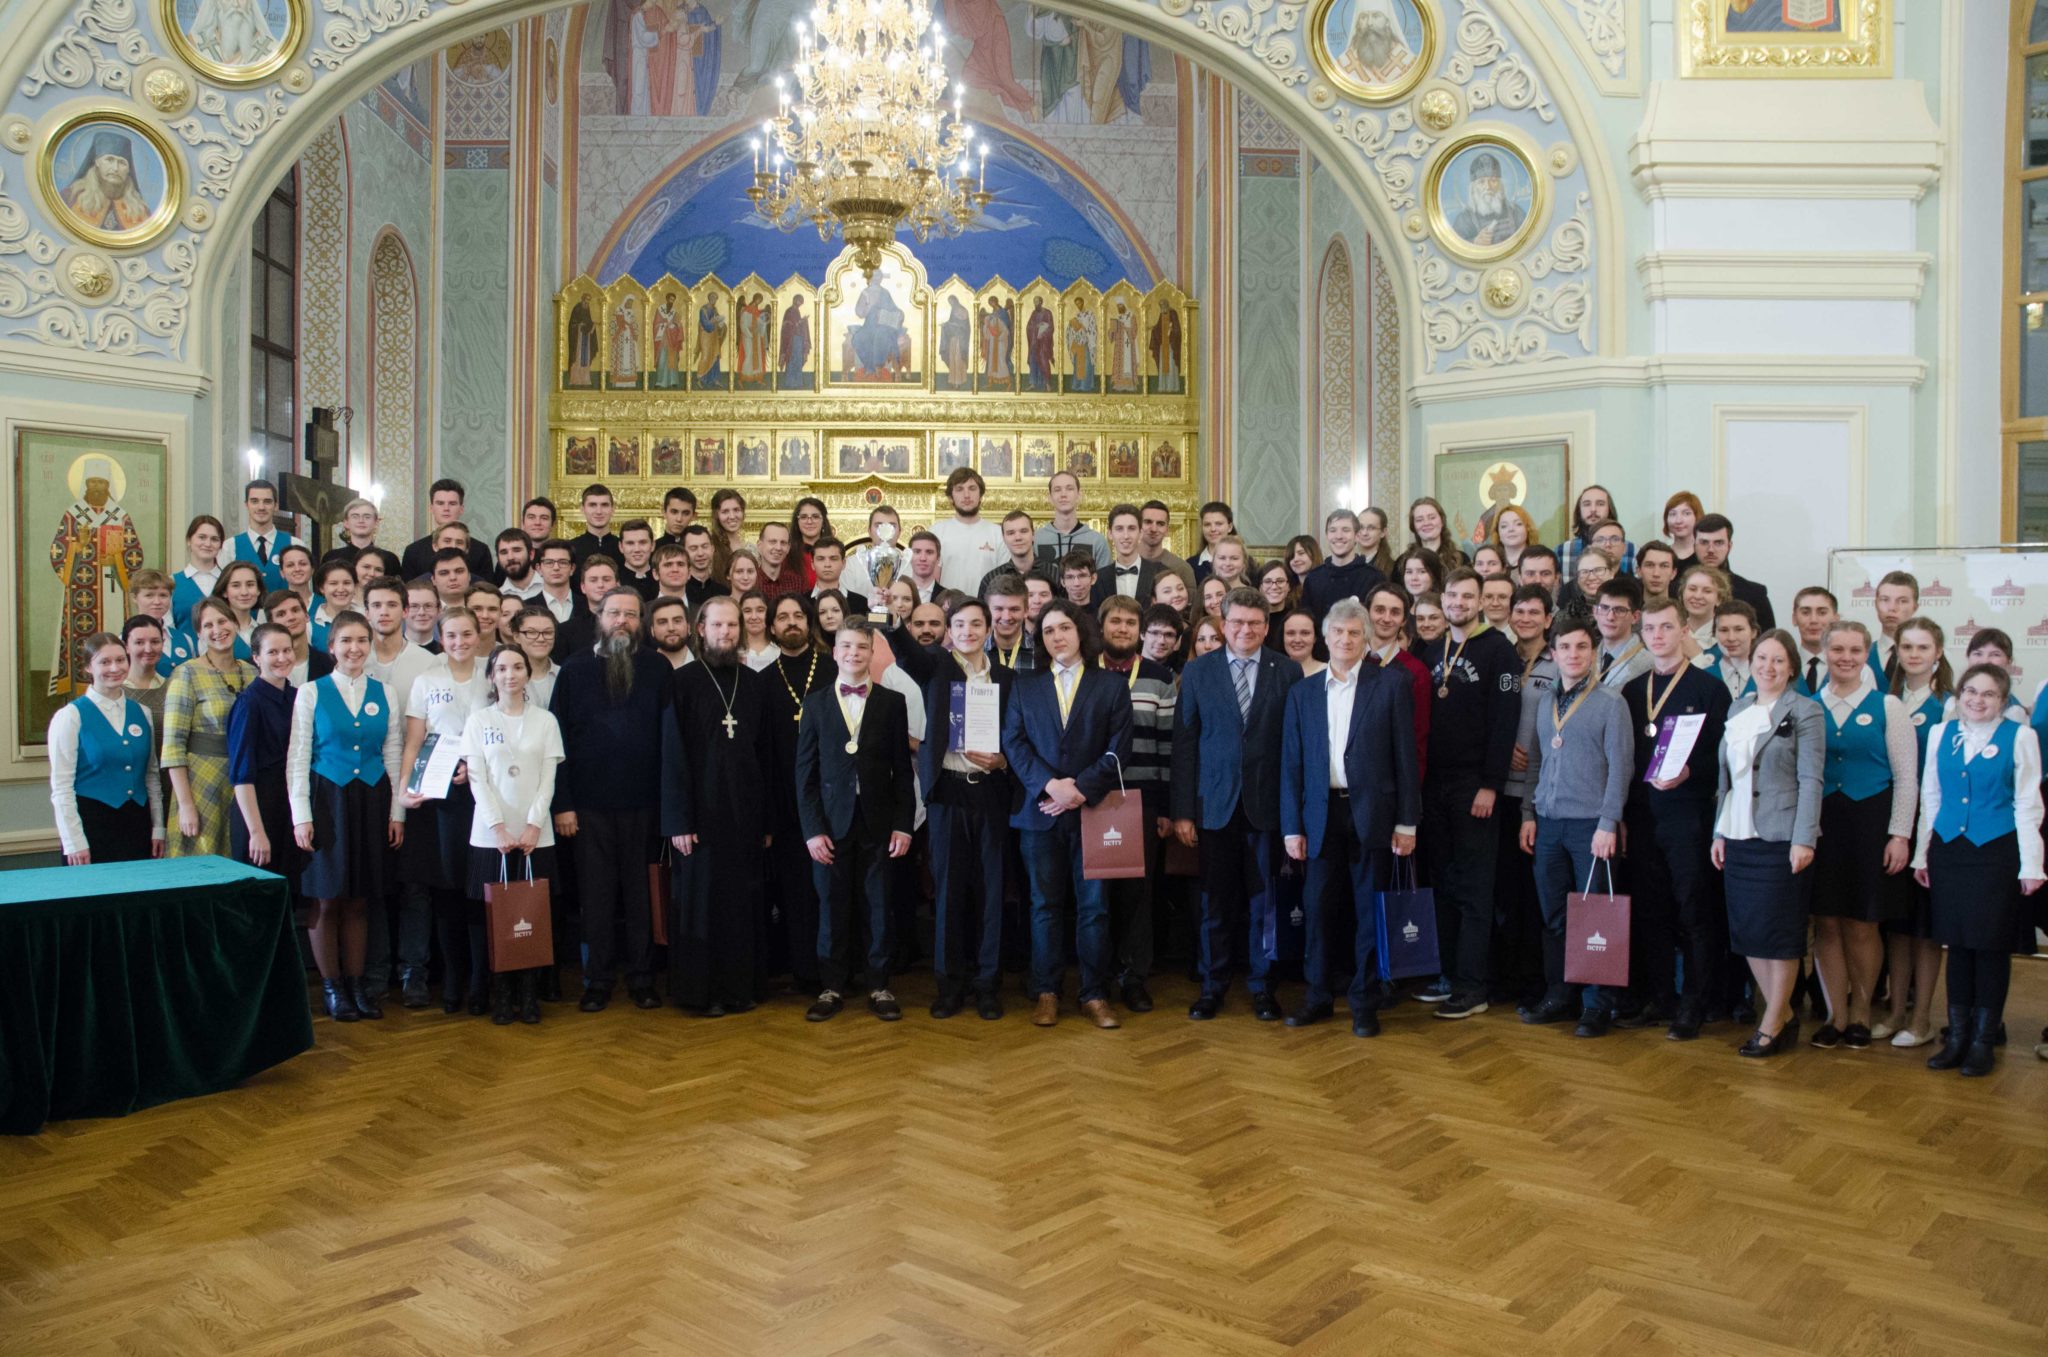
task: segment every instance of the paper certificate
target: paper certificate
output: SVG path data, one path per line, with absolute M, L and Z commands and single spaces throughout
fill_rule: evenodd
M 1705 714 L 1691 714 L 1664 718 L 1657 745 L 1644 779 L 1648 782 L 1667 782 L 1678 776 L 1687 765 L 1706 720 Z
M 428 800 L 446 799 L 454 773 L 463 756 L 462 741 L 458 739 L 444 739 L 439 733 L 430 733 L 425 738 L 411 770 L 407 790 Z
M 1001 752 L 1000 689 L 994 682 L 956 682 L 952 686 L 951 738 L 948 751 L 958 753 L 996 754 Z

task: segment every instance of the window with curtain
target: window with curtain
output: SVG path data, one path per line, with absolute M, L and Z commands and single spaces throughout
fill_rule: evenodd
M 279 181 L 252 227 L 249 281 L 250 309 L 250 414 L 247 446 L 264 454 L 266 475 L 294 468 L 299 419 L 297 407 L 297 317 L 296 310 L 298 215 L 296 169 Z

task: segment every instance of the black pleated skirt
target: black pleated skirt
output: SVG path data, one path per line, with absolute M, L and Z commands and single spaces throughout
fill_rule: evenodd
M 1806 955 L 1810 888 L 1815 865 L 1796 875 L 1790 870 L 1790 842 L 1755 839 L 1729 839 L 1725 841 L 1724 884 L 1732 953 L 1748 958 L 1772 960 L 1797 960 Z
M 129 803 L 114 807 L 79 794 L 75 800 L 79 818 L 92 864 L 148 860 L 151 852 L 151 820 L 147 803 Z
M 1840 792 L 1826 796 L 1822 804 L 1821 831 L 1812 865 L 1811 914 L 1879 924 L 1903 919 L 1910 913 L 1910 872 L 1889 875 L 1883 871 L 1883 855 L 1887 841 L 1892 800 L 1890 789 L 1862 800 L 1852 800 Z
M 299 886 L 303 894 L 317 900 L 380 898 L 385 890 L 391 788 L 387 778 L 372 784 L 352 780 L 342 787 L 316 773 L 310 777 L 314 846 L 301 867 Z
M 400 879 L 407 883 L 466 893 L 468 886 L 470 846 L 469 842 L 475 807 L 473 795 L 467 784 L 451 784 L 447 797 L 408 810 L 405 841 L 400 854 Z
M 1932 925 L 1931 936 L 1943 945 L 1993 951 L 2032 953 L 2033 949 L 2031 901 L 2021 894 L 2019 882 L 2020 857 L 2016 833 L 2009 833 L 1979 847 L 1960 835 L 1952 840 L 1931 837 L 1928 852 Z

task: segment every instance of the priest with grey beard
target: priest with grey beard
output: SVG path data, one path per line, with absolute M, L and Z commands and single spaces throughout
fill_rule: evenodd
M 623 921 L 626 950 L 623 964 L 630 997 L 643 1010 L 660 1006 L 653 978 L 648 865 L 654 858 L 656 811 L 662 782 L 661 733 L 667 709 L 671 669 L 659 654 L 640 645 L 642 599 L 636 590 L 616 587 L 599 601 L 593 647 L 563 660 L 549 706 L 560 727 L 565 758 L 558 771 L 553 809 L 556 834 L 574 844 L 586 951 L 582 1011 L 596 1012 L 608 1005 L 615 980 L 615 938 Z
M 768 830 L 768 790 L 775 753 L 763 676 L 740 661 L 741 623 L 738 601 L 723 595 L 700 603 L 693 626 L 699 662 L 672 671 L 672 716 L 663 724 L 660 833 L 671 841 L 673 866 L 669 956 L 671 1001 L 710 1018 L 748 1010 L 765 994 L 763 956 L 767 919 L 762 889 L 772 835 Z

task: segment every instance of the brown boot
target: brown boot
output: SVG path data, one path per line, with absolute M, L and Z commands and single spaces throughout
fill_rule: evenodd
M 1038 995 L 1032 1020 L 1035 1025 L 1042 1027 L 1050 1027 L 1056 1024 L 1059 1014 L 1059 1000 L 1056 994 L 1048 992 Z
M 1107 1000 L 1099 998 L 1082 1002 L 1081 1008 L 1084 1015 L 1099 1029 L 1107 1030 L 1120 1028 L 1120 1023 Z

